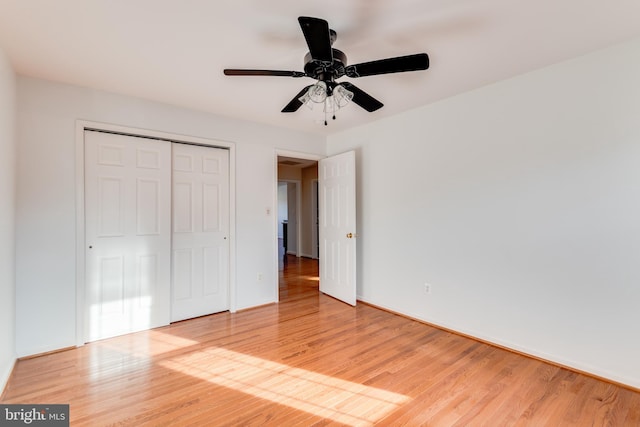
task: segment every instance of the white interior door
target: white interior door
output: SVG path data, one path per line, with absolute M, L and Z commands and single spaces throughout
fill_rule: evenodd
M 355 158 L 355 152 L 351 151 L 339 155 L 319 160 L 319 197 L 320 219 L 319 229 L 320 239 L 320 291 L 351 305 L 356 305 L 356 217 Z
M 86 268 L 86 318 L 85 340 L 90 341 L 169 324 L 170 266 L 170 248 L 171 242 L 170 219 L 171 148 L 168 142 L 100 132 L 85 131 L 85 204 Z
M 222 311 L 229 310 L 229 185 L 228 150 L 173 143 L 173 222 L 172 265 L 173 269 L 171 307 L 171 321 L 177 321 Z

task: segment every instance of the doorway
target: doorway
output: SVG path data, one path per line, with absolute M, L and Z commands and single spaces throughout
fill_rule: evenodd
M 277 150 L 275 159 L 276 176 L 275 189 L 278 180 L 291 171 L 285 167 L 301 166 L 305 161 L 313 163 L 313 169 L 308 167 L 296 172 L 300 177 L 309 178 L 309 189 L 307 194 L 314 194 L 313 187 L 314 180 L 318 181 L 317 192 L 318 213 L 319 267 L 319 291 L 355 307 L 357 300 L 357 261 L 356 180 L 356 152 L 353 150 L 328 157 L 285 155 Z M 309 199 L 308 203 L 302 203 L 301 222 L 308 221 L 308 227 L 300 226 L 306 238 L 301 238 L 301 255 L 313 258 L 312 238 L 313 232 L 312 205 Z M 314 176 L 308 177 L 309 170 L 314 170 Z M 305 214 L 303 206 L 309 206 L 309 211 Z M 276 254 L 278 254 L 278 240 L 276 234 Z M 277 256 L 275 256 L 276 267 L 280 264 Z M 278 296 L 279 283 L 276 291 Z
M 307 274 L 307 269 L 299 270 L 300 263 L 317 265 L 318 261 L 317 214 L 317 189 L 318 159 L 311 159 L 288 155 L 277 155 L 277 204 L 278 208 L 277 223 L 277 244 L 279 279 L 279 290 L 287 284 L 296 283 L 296 275 Z M 317 285 L 318 281 L 313 282 Z

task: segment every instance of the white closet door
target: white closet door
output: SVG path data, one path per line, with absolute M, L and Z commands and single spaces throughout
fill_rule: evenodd
M 85 330 L 86 342 L 169 324 L 170 283 L 171 147 L 169 142 L 91 131 L 85 131 L 85 192 L 86 280 L 87 326 Z
M 173 181 L 172 288 L 171 321 L 177 321 L 227 310 L 229 309 L 229 187 L 228 150 L 173 143 Z

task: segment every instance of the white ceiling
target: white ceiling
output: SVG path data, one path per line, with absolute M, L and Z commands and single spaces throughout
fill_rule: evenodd
M 0 0 L 0 45 L 19 74 L 109 91 L 194 109 L 309 132 L 330 133 L 372 121 L 598 49 L 640 35 L 640 0 L 354 0 L 350 1 L 256 0 L 227 1 L 197 0 Z M 340 111 L 337 120 L 326 127 L 318 123 L 324 114 L 304 108 L 287 115 L 279 112 L 310 79 L 278 77 L 230 77 L 222 75 L 223 68 L 253 68 L 301 71 L 307 48 L 296 17 L 304 15 L 324 18 L 339 35 L 334 47 L 346 52 L 349 64 L 427 51 L 432 66 L 426 71 L 348 79 L 386 105 L 380 110 L 370 114 L 353 104 Z

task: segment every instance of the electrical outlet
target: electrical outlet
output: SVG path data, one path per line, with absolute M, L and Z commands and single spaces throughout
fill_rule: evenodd
M 258 273 L 257 276 L 257 281 L 262 281 L 263 279 L 263 273 Z
M 425 294 L 430 294 L 431 292 L 431 285 L 429 283 L 425 283 L 424 286 L 424 290 Z

